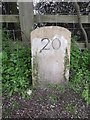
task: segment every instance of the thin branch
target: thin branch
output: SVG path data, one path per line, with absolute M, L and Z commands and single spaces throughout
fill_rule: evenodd
M 81 29 L 85 39 L 85 46 L 88 50 L 89 46 L 88 43 L 88 39 L 87 34 L 81 22 L 80 12 L 80 8 L 77 2 L 73 3 L 75 4 L 75 8 L 77 12 L 78 21 L 80 28 Z

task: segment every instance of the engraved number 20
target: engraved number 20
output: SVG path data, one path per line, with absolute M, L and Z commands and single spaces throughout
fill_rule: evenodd
M 51 45 L 54 50 L 58 50 L 60 48 L 61 44 L 60 40 L 57 38 L 55 38 L 51 43 Z M 41 41 L 41 42 L 46 41 L 48 42 L 46 43 L 45 44 L 40 51 L 40 53 L 44 50 L 49 50 L 51 49 L 47 46 L 50 44 L 50 40 L 47 38 L 43 38 Z M 58 42 L 57 46 L 55 46 L 55 42 Z

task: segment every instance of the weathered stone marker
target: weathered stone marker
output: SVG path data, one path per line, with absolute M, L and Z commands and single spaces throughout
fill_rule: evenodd
M 42 27 L 37 29 L 33 31 L 32 30 L 31 37 L 31 41 L 32 59 L 32 79 L 33 85 L 37 83 L 41 85 L 50 84 L 48 83 L 53 83 L 57 84 L 58 83 L 62 83 L 66 81 L 68 81 L 69 77 L 69 72 L 70 56 L 70 52 L 71 36 L 71 32 L 66 29 L 62 27 L 55 26 L 51 26 L 49 27 Z

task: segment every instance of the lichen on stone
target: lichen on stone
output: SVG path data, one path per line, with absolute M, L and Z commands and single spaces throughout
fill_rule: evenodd
M 67 47 L 66 50 L 64 60 L 64 77 L 67 82 L 69 77 L 69 72 L 70 64 L 68 52 Z

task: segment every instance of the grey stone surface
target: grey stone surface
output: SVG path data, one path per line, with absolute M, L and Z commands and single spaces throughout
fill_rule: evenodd
M 54 26 L 47 27 L 49 26 L 45 27 L 42 27 L 37 29 L 33 31 L 32 30 L 31 36 L 31 40 L 32 58 L 32 75 L 33 85 L 37 83 L 41 85 L 52 83 L 59 84 L 57 83 L 62 83 L 66 81 L 68 81 L 69 77 L 69 72 L 70 56 L 70 52 L 71 36 L 71 32 L 68 30 L 62 27 Z

